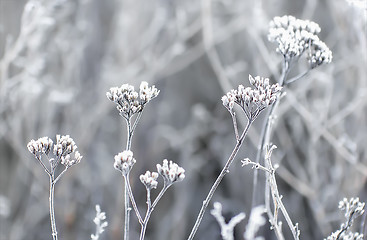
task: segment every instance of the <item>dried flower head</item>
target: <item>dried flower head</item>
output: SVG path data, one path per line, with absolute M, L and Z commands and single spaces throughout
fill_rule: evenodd
M 114 164 L 114 168 L 120 171 L 125 175 L 130 172 L 130 171 L 132 167 L 136 162 L 136 161 L 133 157 L 133 152 L 129 150 L 127 150 L 120 153 L 114 157 L 115 161 Z
M 308 48 L 309 50 L 308 58 L 312 68 L 320 65 L 323 63 L 330 63 L 332 59 L 332 53 L 326 45 L 326 44 L 321 41 L 317 35 L 321 30 L 317 23 L 307 20 L 301 20 L 294 17 L 286 15 L 282 17 L 275 17 L 270 23 L 268 38 L 270 42 L 277 42 L 278 44 L 276 51 L 280 53 L 288 60 L 294 57 L 301 56 Z
M 114 87 L 110 88 L 110 91 L 106 93 L 107 98 L 111 101 L 117 103 L 117 108 L 120 113 L 120 115 L 126 118 L 130 118 L 133 115 L 137 113 L 142 111 L 145 105 L 159 94 L 159 90 L 154 87 L 156 86 L 149 87 L 147 82 L 143 81 L 140 86 L 140 92 L 135 91 L 133 86 L 128 84 L 124 84 L 120 87 Z
M 336 240 L 340 239 L 347 240 L 362 240 L 364 236 L 364 235 L 357 232 L 354 232 L 350 231 L 350 229 L 355 219 L 360 216 L 363 215 L 364 211 L 365 203 L 360 202 L 358 198 L 351 198 L 349 201 L 346 197 L 343 200 L 339 202 L 339 209 L 344 210 L 345 210 L 345 215 L 346 221 L 340 225 L 340 229 L 337 230 L 325 239 L 328 240 Z
M 269 80 L 270 79 L 257 76 L 255 78 L 249 75 L 249 81 L 255 88 L 254 90 L 250 87 L 245 88 L 243 85 L 239 85 L 237 90 L 232 90 L 222 97 L 222 102 L 225 107 L 231 112 L 233 111 L 234 103 L 238 104 L 245 112 L 248 117 L 253 119 L 264 109 L 272 104 L 277 100 L 278 94 L 282 88 L 278 83 L 276 84 L 270 85 Z
M 54 146 L 53 152 L 58 159 L 61 159 L 61 164 L 62 164 L 67 167 L 71 167 L 71 166 L 79 163 L 82 158 L 82 157 L 78 151 L 76 151 L 77 147 L 73 139 L 68 135 L 60 136 L 61 135 L 56 135 L 56 142 Z M 70 155 L 74 152 L 74 156 Z
M 53 140 L 48 137 L 43 137 L 36 140 L 36 141 L 32 139 L 27 145 L 28 150 L 35 156 L 43 154 L 48 155 L 49 153 L 52 149 L 53 145 Z
M 364 212 L 365 203 L 360 202 L 358 197 L 356 198 L 351 198 L 348 202 L 347 198 L 345 198 L 341 201 L 339 203 L 339 209 L 344 210 L 345 210 L 345 217 L 349 219 L 350 218 L 355 218 L 362 215 Z
M 177 182 L 182 181 L 185 177 L 185 170 L 181 167 L 179 166 L 175 163 L 171 161 L 168 164 L 168 160 L 166 159 L 163 160 L 163 165 L 157 164 L 157 170 L 160 175 L 164 178 L 165 182 L 169 185 L 175 182 Z
M 68 135 L 61 136 L 56 134 L 56 144 L 48 137 L 43 137 L 36 140 L 31 140 L 27 145 L 28 150 L 32 153 L 44 168 L 49 175 L 53 175 L 56 168 L 60 163 L 66 167 L 66 169 L 80 162 L 82 158 L 81 154 L 77 151 L 77 147 L 73 139 Z M 45 154 L 47 157 L 51 166 L 50 170 L 46 167 L 41 159 L 41 154 Z M 52 151 L 53 156 L 49 156 Z
M 148 83 L 144 81 L 140 83 L 140 99 L 142 104 L 146 104 L 147 103 L 154 98 L 158 96 L 159 92 L 159 90 L 153 85 L 152 87 L 148 87 Z
M 145 172 L 147 173 L 140 175 L 140 180 L 145 186 L 148 190 L 149 190 L 153 188 L 155 189 L 157 186 L 158 182 L 156 181 L 158 177 L 159 176 L 157 172 L 153 172 L 147 171 Z

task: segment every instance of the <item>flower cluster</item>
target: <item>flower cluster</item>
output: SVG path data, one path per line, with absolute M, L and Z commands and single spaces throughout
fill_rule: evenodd
M 53 145 L 53 140 L 48 137 L 43 137 L 36 140 L 36 141 L 32 139 L 27 145 L 28 150 L 34 155 L 37 156 L 41 154 L 43 154 L 48 155 L 49 153 L 52 149 Z
M 115 161 L 114 164 L 114 168 L 120 171 L 125 175 L 130 172 L 130 171 L 132 167 L 136 162 L 136 161 L 133 157 L 133 152 L 129 150 L 127 150 L 120 153 L 114 157 Z
M 34 155 L 38 158 L 42 154 L 48 155 L 52 149 L 57 161 L 53 158 L 50 159 L 51 167 L 54 168 L 60 160 L 65 167 L 70 167 L 75 164 L 79 163 L 82 158 L 81 154 L 77 151 L 77 147 L 73 139 L 68 135 L 61 136 L 57 134 L 55 143 L 48 137 L 43 137 L 36 140 L 31 140 L 27 145 L 28 150 Z M 74 156 L 72 157 L 73 152 Z
M 100 236 L 100 234 L 104 232 L 106 227 L 108 226 L 108 222 L 106 220 L 106 216 L 105 212 L 102 212 L 100 207 L 98 204 L 95 206 L 96 212 L 96 216 L 93 221 L 96 225 L 96 232 L 95 234 L 91 234 L 91 239 L 94 240 L 98 240 Z
M 246 112 L 247 116 L 252 118 L 257 116 L 253 114 L 257 114 L 264 109 L 275 102 L 282 87 L 278 83 L 276 84 L 270 85 L 269 80 L 270 79 L 257 76 L 254 78 L 249 74 L 249 81 L 255 88 L 254 90 L 250 87 L 245 88 L 243 85 L 239 85 L 237 90 L 234 89 L 232 90 L 222 97 L 222 102 L 225 107 L 232 113 L 233 109 L 235 103 L 239 105 Z
M 57 135 L 56 138 L 56 142 L 54 146 L 53 152 L 57 158 L 61 159 L 61 164 L 66 165 L 64 166 L 69 167 L 75 164 L 79 163 L 82 158 L 82 157 L 78 151 L 76 151 L 77 147 L 74 141 L 69 135 L 65 135 L 63 136 Z M 74 158 L 70 157 L 73 152 L 74 154 Z
M 359 200 L 359 198 L 351 198 L 348 202 L 347 198 L 344 198 L 343 200 L 339 202 L 339 209 L 344 210 L 345 210 L 345 216 L 346 218 L 354 220 L 356 217 L 361 216 L 364 212 L 365 203 L 361 203 Z
M 159 95 L 159 90 L 155 86 L 149 87 L 147 82 L 143 81 L 140 86 L 140 90 L 139 93 L 134 90 L 134 86 L 128 84 L 124 84 L 120 87 L 114 87 L 110 88 L 110 91 L 106 93 L 107 98 L 111 101 L 117 103 L 117 108 L 120 113 L 120 115 L 126 118 L 130 118 L 133 115 L 137 113 L 143 111 L 144 105 L 154 98 Z
M 153 188 L 157 188 L 157 184 L 158 184 L 157 180 L 158 176 L 159 176 L 157 172 L 153 172 L 147 171 L 145 172 L 147 173 L 140 175 L 140 180 L 145 186 L 148 190 L 152 189 Z
M 185 170 L 181 167 L 171 161 L 168 164 L 168 160 L 166 159 L 163 160 L 163 165 L 157 164 L 157 170 L 160 175 L 164 178 L 165 182 L 169 185 L 175 182 L 177 182 L 182 181 L 185 177 Z
M 345 197 L 343 200 L 339 202 L 339 209 L 344 210 L 345 210 L 345 216 L 346 220 L 345 223 L 342 223 L 339 229 L 326 238 L 326 240 L 335 240 L 339 239 L 348 240 L 362 240 L 364 236 L 363 234 L 356 232 L 352 232 L 349 230 L 353 223 L 356 218 L 362 215 L 363 215 L 364 211 L 365 203 L 360 202 L 358 198 L 352 198 L 348 201 Z
M 317 23 L 307 20 L 296 19 L 294 16 L 287 16 L 280 17 L 275 17 L 270 23 L 270 25 L 268 37 L 269 41 L 278 43 L 277 52 L 281 53 L 284 57 L 288 60 L 294 57 L 300 56 L 308 49 L 310 50 L 308 57 L 312 68 L 320 65 L 323 63 L 330 63 L 332 59 L 332 53 L 323 41 L 321 41 L 317 35 L 321 30 Z

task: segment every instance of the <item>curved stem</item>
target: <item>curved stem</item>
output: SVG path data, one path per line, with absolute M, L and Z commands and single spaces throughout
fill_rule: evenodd
M 203 204 L 195 223 L 190 234 L 188 238 L 188 240 L 192 240 L 194 237 L 198 229 L 204 215 L 205 211 L 217 188 L 226 174 L 229 172 L 229 167 L 230 167 L 242 144 L 244 139 L 247 134 L 250 127 L 252 123 L 252 119 L 249 119 L 245 129 L 244 130 L 240 138 L 238 139 L 236 144 L 229 158 L 226 163 L 221 172 L 212 186 L 206 198 L 203 202 Z

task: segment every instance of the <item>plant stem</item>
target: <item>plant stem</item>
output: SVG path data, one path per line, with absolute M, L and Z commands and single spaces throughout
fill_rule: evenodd
M 273 118 L 276 107 L 278 105 L 279 99 L 278 97 L 277 99 L 269 108 L 262 127 L 258 148 L 257 154 L 256 156 L 255 163 L 260 163 L 260 161 L 264 148 L 264 147 L 269 140 L 270 134 L 271 117 L 272 118 Z M 252 203 L 252 209 L 256 206 L 258 202 L 256 194 L 257 190 L 258 176 L 258 171 L 254 172 L 253 182 Z M 284 60 L 283 63 L 282 74 L 279 80 L 279 85 L 283 87 L 284 86 L 286 82 L 285 81 L 290 70 L 288 62 Z
M 56 224 L 55 220 L 54 205 L 54 199 L 55 183 L 53 180 L 53 176 L 50 176 L 50 195 L 49 199 L 50 209 L 50 219 L 51 223 L 52 235 L 53 240 L 57 240 L 58 239 L 57 234 Z
M 144 220 L 141 224 L 141 227 L 140 240 L 144 240 L 145 236 L 145 234 L 148 222 L 153 211 L 158 202 L 166 191 L 171 185 L 167 185 L 166 182 L 165 182 L 163 187 L 158 196 L 156 198 L 152 205 L 151 203 L 150 196 L 150 192 L 148 189 L 147 194 L 147 203 L 148 207 Z
M 253 121 L 253 119 L 249 119 L 245 129 L 244 130 L 240 138 L 238 139 L 236 144 L 229 158 L 226 163 L 221 172 L 212 186 L 206 198 L 203 202 L 203 204 L 195 223 L 195 224 L 188 238 L 188 240 L 192 240 L 198 229 L 204 215 L 205 211 L 208 206 L 210 201 L 213 197 L 214 193 L 224 177 L 229 171 L 229 167 L 230 167 L 242 144 L 244 139 L 246 136 L 251 125 Z
M 265 168 L 269 169 L 271 173 L 267 172 L 266 173 L 268 183 L 266 189 L 271 189 L 271 192 L 273 200 L 274 206 L 273 225 L 278 225 L 277 222 L 278 209 L 280 209 L 283 215 L 284 216 L 289 227 L 295 240 L 299 240 L 299 234 L 296 230 L 296 226 L 294 226 L 292 221 L 281 199 L 282 198 L 279 193 L 275 176 L 275 170 L 272 164 L 271 159 L 271 155 L 272 149 L 270 149 L 266 155 L 266 157 L 265 161 L 266 167 Z M 266 201 L 266 206 L 268 214 L 271 213 L 270 206 L 269 201 L 270 203 L 270 196 L 267 196 Z
M 124 240 L 128 240 L 129 238 L 130 218 L 130 213 L 131 209 L 128 191 L 128 183 L 126 180 L 126 178 L 124 178 L 124 214 Z M 130 150 L 131 146 L 132 139 L 131 122 L 131 118 L 127 118 L 126 120 L 127 126 L 127 133 L 126 150 Z
M 129 197 L 129 187 L 131 190 L 131 187 L 129 183 L 130 182 L 125 180 L 129 177 L 128 176 L 125 178 L 124 185 L 124 197 L 125 213 L 124 234 L 124 240 L 128 240 L 129 238 L 130 219 L 130 215 L 131 209 Z M 126 150 L 130 150 L 131 148 L 133 134 L 136 127 L 141 117 L 143 110 L 138 113 L 138 114 L 132 126 L 131 117 L 125 118 L 127 127 L 127 133 Z

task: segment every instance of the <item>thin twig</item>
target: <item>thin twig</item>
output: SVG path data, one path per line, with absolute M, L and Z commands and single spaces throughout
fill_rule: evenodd
M 53 179 L 53 177 L 51 174 L 50 179 L 50 194 L 49 198 L 50 210 L 50 219 L 51 223 L 52 233 L 53 240 L 57 240 L 58 239 L 57 234 L 56 223 L 55 219 L 54 204 L 54 197 L 55 187 L 55 183 Z
M 217 188 L 226 174 L 229 172 L 229 167 L 230 167 L 242 144 L 244 139 L 246 136 L 251 125 L 253 121 L 252 119 L 249 119 L 245 128 L 237 142 L 229 158 L 226 163 L 221 172 L 212 186 L 206 198 L 203 202 L 202 207 L 197 218 L 193 228 L 188 238 L 188 240 L 192 240 L 194 237 L 198 229 L 204 215 L 205 211 L 208 206 L 210 201 L 214 194 Z
M 268 186 L 270 187 L 274 204 L 274 224 L 277 224 L 277 220 L 278 208 L 280 209 L 283 215 L 284 216 L 289 227 L 295 240 L 299 240 L 299 232 L 297 229 L 297 225 L 293 225 L 293 223 L 281 199 L 283 199 L 282 198 L 279 193 L 275 176 L 275 170 L 272 164 L 271 159 L 272 150 L 276 147 L 274 146 L 270 148 L 268 146 L 265 158 L 265 162 L 266 166 L 265 167 L 270 170 L 271 173 L 267 172 L 266 173 L 266 177 L 268 182 L 269 182 Z M 267 211 L 268 213 L 271 209 L 267 207 Z
M 166 182 L 165 182 L 163 187 L 153 203 L 154 204 L 149 204 L 151 203 L 150 198 L 150 191 L 147 191 L 147 201 L 148 207 L 144 220 L 141 224 L 141 227 L 140 240 L 144 240 L 145 236 L 146 228 L 152 212 L 153 212 L 154 209 L 158 202 L 166 191 L 171 185 L 166 185 Z
M 127 201 L 131 201 L 133 208 L 137 216 L 139 223 L 142 224 L 143 222 L 143 220 L 138 209 L 135 199 L 132 192 L 131 186 L 129 180 L 129 174 L 124 175 L 123 173 L 123 176 L 125 180 L 127 188 L 128 192 L 127 190 L 130 200 Z
M 237 124 L 236 115 L 234 111 L 230 113 L 232 114 L 231 115 L 233 122 L 234 129 L 235 133 L 236 141 L 238 141 L 239 137 L 238 128 Z

